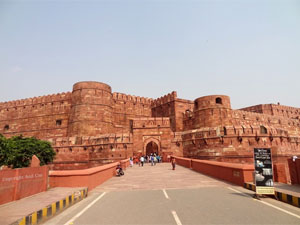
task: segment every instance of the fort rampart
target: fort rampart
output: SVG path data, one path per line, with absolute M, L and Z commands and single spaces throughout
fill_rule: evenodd
M 74 83 L 72 92 L 0 103 L 0 133 L 8 137 L 16 135 L 33 136 L 43 139 L 50 140 L 57 154 L 52 169 L 78 169 L 89 168 L 121 160 L 126 158 L 155 153 L 162 155 L 165 160 L 168 155 L 182 156 L 199 159 L 253 164 L 253 148 L 260 147 L 271 148 L 274 161 L 280 174 L 287 174 L 287 181 L 289 181 L 287 159 L 295 155 L 300 156 L 300 109 L 276 104 L 265 104 L 252 106 L 237 110 L 232 109 L 229 95 L 211 95 L 198 98 L 193 101 L 178 98 L 175 91 L 156 99 L 135 96 L 114 92 L 109 85 L 99 82 L 87 82 Z

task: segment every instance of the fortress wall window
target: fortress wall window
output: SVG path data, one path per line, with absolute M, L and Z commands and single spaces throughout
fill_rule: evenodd
M 56 126 L 61 126 L 62 124 L 62 120 L 56 120 Z
M 224 133 L 224 135 L 227 135 L 227 131 L 226 127 L 223 127 Z
M 267 130 L 264 126 L 260 126 L 260 133 L 263 134 L 267 134 Z
M 4 127 L 4 131 L 6 131 L 10 129 L 9 125 L 5 125 Z
M 218 97 L 217 99 L 216 97 L 216 104 L 222 104 L 222 99 Z

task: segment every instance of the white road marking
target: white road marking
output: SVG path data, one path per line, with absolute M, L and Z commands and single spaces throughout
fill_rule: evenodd
M 286 213 L 300 219 L 300 216 L 286 210 L 271 204 L 263 201 L 262 200 L 252 199 L 258 202 L 266 205 L 269 206 L 278 210 Z M 238 193 L 240 193 L 246 196 L 251 197 L 239 191 L 229 187 L 227 188 Z
M 229 189 L 237 193 L 241 194 L 245 196 L 250 197 L 250 196 L 244 193 L 230 187 L 226 187 Z
M 169 197 L 165 189 L 163 189 L 163 192 L 167 200 L 168 198 L 169 200 Z
M 288 211 L 276 206 L 269 203 L 265 202 L 264 201 L 255 199 L 255 201 L 256 201 L 269 206 L 281 211 L 286 213 L 290 215 L 300 219 L 300 216 Z
M 87 210 L 93 205 L 107 193 L 105 192 L 103 193 L 92 202 L 88 205 L 80 212 L 73 217 L 66 223 L 63 225 L 68 225 L 73 224 L 74 221 L 79 217 Z
M 176 212 L 175 211 L 171 211 L 173 216 L 175 220 L 177 225 L 182 225 L 182 224 Z

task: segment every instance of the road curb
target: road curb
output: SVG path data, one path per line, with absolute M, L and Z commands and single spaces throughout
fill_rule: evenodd
M 15 222 L 10 225 L 34 225 L 44 221 L 61 212 L 65 209 L 74 204 L 78 202 L 84 198 L 87 197 L 88 192 L 88 188 L 84 188 L 78 191 L 77 191 L 70 195 L 43 208 L 30 214 Z
M 275 193 L 276 199 L 281 201 L 292 205 L 300 208 L 300 197 L 296 196 L 295 196 L 281 192 L 275 190 Z M 244 183 L 244 188 L 254 191 L 256 190 L 256 186 L 254 184 L 250 183 Z

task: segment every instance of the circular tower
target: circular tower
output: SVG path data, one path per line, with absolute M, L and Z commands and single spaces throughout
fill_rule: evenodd
M 229 97 L 224 95 L 209 95 L 211 96 L 206 96 L 198 98 L 194 101 L 194 128 L 209 127 L 225 126 L 230 124 L 232 121 L 231 122 L 232 114 L 231 110 L 232 111 Z
M 106 84 L 98 82 L 78 82 L 73 85 L 71 110 L 70 114 L 68 130 L 68 136 L 96 136 L 100 134 L 108 133 L 113 132 L 112 109 L 112 96 L 111 87 Z

